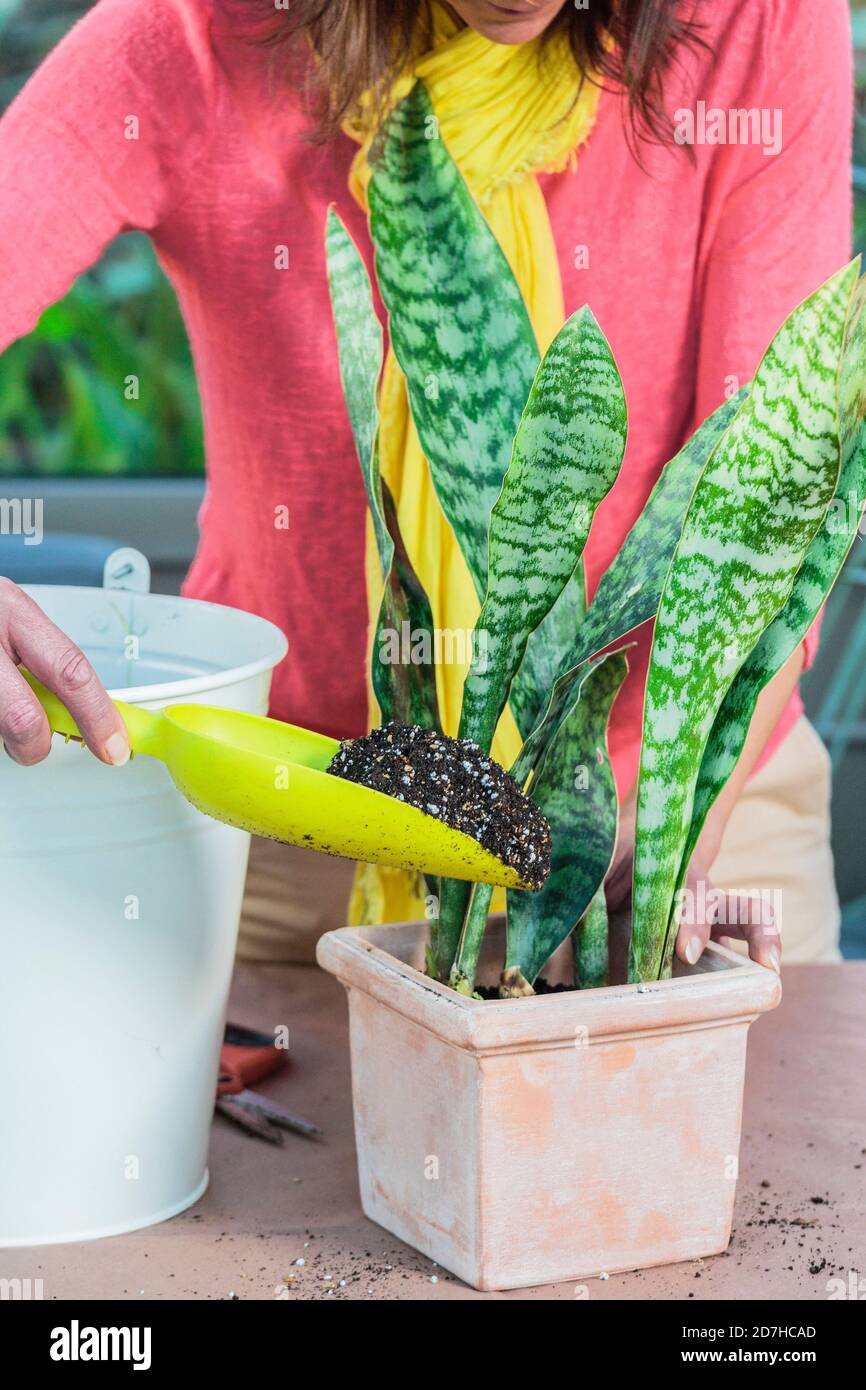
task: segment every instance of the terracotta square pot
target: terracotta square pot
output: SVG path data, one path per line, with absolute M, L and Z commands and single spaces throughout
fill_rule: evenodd
M 781 992 L 778 976 L 716 945 L 672 980 L 487 1003 L 460 996 L 422 974 L 427 924 L 330 931 L 318 942 L 318 962 L 348 990 L 355 1122 L 361 1196 L 366 1215 L 477 1289 L 507 1289 L 709 1256 L 725 1249 L 730 1236 L 739 1147 L 747 1029 L 757 1015 L 777 1005 Z M 503 922 L 492 918 L 479 978 L 495 980 L 502 957 Z

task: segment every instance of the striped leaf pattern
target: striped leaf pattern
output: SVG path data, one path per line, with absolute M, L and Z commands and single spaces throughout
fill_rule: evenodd
M 717 409 L 663 470 L 645 506 L 601 580 L 583 624 L 579 626 L 569 652 L 570 667 L 552 683 L 544 712 L 527 737 L 513 774 L 522 782 L 540 761 L 551 738 L 574 705 L 578 687 L 590 658 L 655 616 L 673 551 L 679 538 L 685 512 L 707 460 L 746 399 L 749 388 L 743 387 L 738 394 Z
M 441 731 L 435 675 L 434 620 L 429 600 L 408 557 L 399 528 L 395 504 L 387 486 L 382 479 L 381 486 L 384 517 L 393 548 L 377 622 L 371 665 L 373 690 L 384 722 L 395 720 Z M 400 661 L 385 661 L 387 647 L 383 640 L 384 634 L 395 634 L 400 652 Z M 403 633 L 411 635 L 410 652 L 404 651 Z
M 489 517 L 510 459 L 515 434 L 539 364 L 537 345 L 518 285 L 499 246 L 441 139 L 428 139 L 433 111 L 425 88 L 420 82 L 391 118 L 369 192 L 371 231 L 376 249 L 377 276 L 388 311 L 394 350 L 406 378 L 412 412 L 440 502 L 468 565 L 480 599 L 486 590 Z M 569 651 L 585 611 L 585 585 L 580 565 L 547 618 L 533 631 L 512 689 L 512 710 L 523 734 L 530 730 Z
M 554 683 L 562 670 L 567 667 L 587 611 L 585 575 L 582 561 L 580 561 L 547 616 L 530 635 L 524 658 L 512 682 L 509 705 L 521 734 L 525 739 L 531 733 L 544 709 Z
M 626 537 L 617 555 L 601 578 L 587 614 L 587 621 L 579 636 L 580 645 L 577 661 L 594 654 L 655 616 L 671 557 L 679 538 L 683 520 L 694 490 L 708 459 L 747 398 L 750 388 L 745 386 L 710 415 L 674 458 L 666 464 L 641 513 Z
M 378 384 L 382 366 L 383 336 L 373 305 L 369 279 L 360 254 L 336 212 L 329 210 L 326 226 L 326 261 L 343 391 L 353 433 L 374 530 L 384 587 L 372 652 L 371 675 L 374 693 L 384 722 L 394 719 L 439 729 L 439 721 L 433 660 L 433 621 L 430 604 L 407 555 L 400 533 L 393 500 L 381 479 L 378 464 Z M 404 631 L 422 638 L 408 655 L 420 651 L 421 659 L 406 660 Z M 426 650 L 422 642 L 424 633 L 429 639 Z M 398 659 L 387 659 L 397 648 Z
M 675 891 L 690 824 L 694 792 L 703 752 L 718 709 L 736 674 L 765 629 L 788 600 L 798 569 L 832 499 L 840 468 L 837 380 L 848 306 L 856 279 L 856 265 L 838 272 L 790 316 L 764 355 L 748 398 L 708 462 L 695 491 L 670 566 L 657 617 L 646 693 L 636 829 L 630 976 L 634 981 L 657 978 L 662 968 Z
M 376 538 L 383 578 L 388 574 L 393 552 L 393 545 L 385 523 L 379 486 L 378 463 L 375 445 L 379 421 L 377 394 L 383 359 L 383 333 L 373 306 L 369 279 L 362 259 L 350 235 L 332 207 L 327 214 L 325 238 L 326 261 L 331 304 L 337 340 L 338 356 L 343 393 L 351 425 Z
M 604 889 L 602 885 L 595 894 L 572 937 L 575 962 L 575 982 L 581 988 L 600 988 L 609 984 L 609 921 Z
M 486 587 L 488 521 L 510 459 L 513 438 L 540 360 L 535 336 L 514 275 L 441 138 L 427 138 L 434 129 L 432 107 L 425 87 L 419 81 L 389 119 L 381 158 L 377 161 L 368 194 L 378 282 L 387 309 L 394 352 L 406 379 L 412 414 L 443 512 L 454 532 L 481 600 Z
M 617 478 L 625 446 L 627 422 L 624 392 L 610 348 L 589 308 L 584 308 L 567 320 L 544 356 L 531 390 L 514 441 L 512 458 L 490 518 L 487 591 L 475 631 L 486 634 L 484 666 L 472 666 L 465 681 L 460 734 L 488 748 L 530 635 L 556 602 L 572 575 L 583 550 L 596 507 Z
M 486 591 L 489 518 L 510 461 L 514 437 L 539 365 L 539 352 L 522 296 L 507 261 L 441 138 L 430 139 L 433 112 L 426 89 L 420 82 L 392 115 L 369 189 L 370 220 L 379 286 L 388 312 L 393 349 L 406 380 L 412 414 L 442 509 L 467 563 L 480 600 Z M 550 675 L 561 659 L 571 622 L 576 627 L 585 609 L 582 571 L 578 570 L 552 616 L 532 633 L 517 688 L 533 714 L 546 697 Z M 435 950 L 439 978 L 447 978 L 457 950 L 470 897 L 466 884 L 443 882 Z
M 787 603 L 768 627 L 734 679 L 717 714 L 702 760 L 696 787 L 691 825 L 678 878 L 681 885 L 708 813 L 734 769 L 742 751 L 760 692 L 800 645 L 827 598 L 844 565 L 866 505 L 866 312 L 866 280 L 860 280 L 853 298 L 846 337 L 840 387 L 841 454 L 842 464 L 836 495 L 824 521 L 811 542 Z M 669 964 L 675 940 L 670 932 L 667 956 Z
M 615 652 L 589 667 L 580 683 L 579 703 L 557 732 L 530 787 L 530 794 L 550 822 L 552 834 L 551 872 L 543 888 L 535 893 L 508 892 L 507 950 L 504 981 L 508 989 L 519 994 L 526 993 L 525 984 L 533 984 L 548 957 L 569 936 L 592 902 L 610 865 L 616 838 L 618 814 L 616 789 L 607 749 L 607 728 L 612 705 L 628 670 L 624 654 Z

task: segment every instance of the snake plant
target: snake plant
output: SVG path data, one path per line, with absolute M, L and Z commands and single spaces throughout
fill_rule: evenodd
M 857 262 L 841 269 L 802 303 L 778 330 L 752 381 L 711 415 L 663 470 L 642 512 L 586 605 L 582 555 L 596 509 L 617 479 L 626 448 L 627 416 L 622 384 L 608 341 L 588 307 L 571 316 L 542 356 L 509 265 L 430 118 L 429 96 L 420 81 L 390 117 L 368 192 L 377 277 L 393 345 L 438 499 L 467 564 L 481 606 L 475 637 L 483 636 L 487 660 L 466 675 L 459 733 L 487 750 L 507 704 L 524 741 L 511 773 L 545 814 L 553 835 L 551 875 L 538 893 L 509 891 L 501 995 L 529 995 L 551 954 L 571 937 L 580 988 L 608 983 L 607 917 L 603 887 L 617 835 L 617 795 L 606 741 L 611 710 L 626 675 L 632 633 L 653 623 L 637 799 L 630 978 L 641 982 L 671 973 L 676 897 L 705 818 L 737 761 L 759 693 L 803 638 L 838 575 L 861 517 L 851 517 L 848 533 L 824 524 L 836 495 L 866 504 L 866 313 Z M 400 537 L 394 502 L 378 467 L 378 399 L 383 337 L 363 260 L 334 211 L 327 224 L 326 253 L 343 386 L 369 503 L 382 572 L 381 629 L 408 615 L 414 627 L 432 632 L 432 611 Z M 427 968 L 458 991 L 472 993 L 492 894 L 487 886 L 447 881 L 434 885 L 440 902 Z M 382 716 L 439 728 L 434 667 L 382 665 L 374 649 L 372 682 Z

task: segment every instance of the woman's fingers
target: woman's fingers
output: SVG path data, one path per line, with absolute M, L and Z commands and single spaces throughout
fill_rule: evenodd
M 47 756 L 51 745 L 51 731 L 44 711 L 12 661 L 4 652 L 0 651 L 0 737 L 7 752 L 14 761 L 27 766 L 37 763 Z
M 699 895 L 692 895 L 687 887 L 683 900 L 676 944 L 676 955 L 683 963 L 693 965 L 699 960 L 710 938 L 712 923 L 710 915 L 702 905 L 696 911 L 693 905 L 701 903 Z
M 676 954 L 682 963 L 693 965 L 699 960 L 710 938 L 711 929 L 715 916 L 713 909 L 713 895 L 709 885 L 696 868 L 692 867 L 688 871 L 685 887 L 681 893 L 679 907 L 679 922 L 676 944 Z
M 762 893 L 740 894 L 714 888 L 709 882 L 690 873 L 681 899 L 676 954 L 683 963 L 696 964 L 710 940 L 734 939 L 747 941 L 750 958 L 779 973 L 781 957 L 781 938 L 771 902 Z
M 712 936 L 714 940 L 733 939 L 747 941 L 750 959 L 779 973 L 780 969 L 782 944 L 779 929 L 771 903 L 760 894 L 749 895 L 725 894 L 726 910 L 713 925 Z
M 21 663 L 55 693 L 72 714 L 87 745 L 105 763 L 122 766 L 129 758 L 128 734 L 121 717 L 84 654 L 19 588 L 6 582 L 0 590 L 0 637 L 5 654 L 0 691 L 0 728 L 5 742 L 17 761 L 36 762 L 47 754 L 46 733 L 50 745 L 50 732 L 41 706 L 14 666 Z

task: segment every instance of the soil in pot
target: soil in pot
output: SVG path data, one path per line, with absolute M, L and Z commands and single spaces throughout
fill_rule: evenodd
M 329 766 L 328 773 L 384 793 L 413 806 L 468 835 L 520 875 L 533 890 L 542 887 L 550 868 L 551 834 L 549 824 L 537 806 L 521 790 L 514 778 L 469 739 L 455 739 L 427 729 L 392 721 L 362 738 L 343 741 Z
M 532 994 L 540 995 L 577 992 L 578 986 L 564 982 L 551 983 L 544 977 L 538 977 L 532 987 Z M 501 1000 L 500 986 L 475 984 L 475 995 L 485 1001 Z

